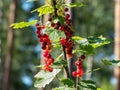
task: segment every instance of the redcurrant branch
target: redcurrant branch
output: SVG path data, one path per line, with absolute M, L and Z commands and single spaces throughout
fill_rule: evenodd
M 65 67 L 65 69 L 68 79 L 70 77 L 69 70 L 68 72 L 68 67 Z M 65 48 L 65 46 L 63 46 L 64 59 L 67 60 Z

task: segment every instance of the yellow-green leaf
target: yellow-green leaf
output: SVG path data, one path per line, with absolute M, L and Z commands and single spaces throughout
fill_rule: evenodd
M 37 23 L 37 20 L 35 20 L 28 22 L 26 22 L 22 21 L 24 22 L 14 23 L 9 26 L 12 27 L 15 29 L 20 29 L 26 27 L 28 27 Z
M 37 11 L 39 14 L 39 16 L 43 16 L 42 15 L 54 12 L 54 8 L 50 5 L 44 5 L 32 11 L 33 12 Z

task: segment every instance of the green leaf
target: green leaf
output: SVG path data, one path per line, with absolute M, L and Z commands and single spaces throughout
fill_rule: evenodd
M 67 78 L 64 78 L 60 80 L 63 84 L 68 86 L 69 87 L 73 87 L 74 83 L 71 79 Z
M 88 71 L 85 73 L 83 74 L 88 74 L 88 73 L 97 71 L 103 68 L 104 67 L 99 67 L 101 68 L 96 68 L 92 70 Z
M 48 5 L 44 5 L 32 11 L 33 12 L 37 11 L 38 13 L 39 11 L 39 16 L 41 16 L 45 14 L 53 13 L 54 12 L 54 8 L 50 5 L 46 4 Z
M 97 90 L 103 90 L 101 88 L 97 88 Z
M 87 38 L 88 42 L 95 48 L 105 45 L 110 43 L 110 41 L 106 38 L 102 36 L 97 37 L 91 36 Z
M 19 29 L 23 28 L 28 27 L 37 23 L 37 20 L 35 20 L 28 22 L 24 22 L 14 23 L 9 26 L 12 27 L 15 29 Z
M 66 37 L 63 31 L 58 30 L 54 29 L 48 29 L 44 31 L 46 32 L 44 33 L 47 33 L 52 41 L 52 42 L 56 42 L 56 40 L 59 40 L 61 38 L 66 38 Z
M 89 44 L 88 40 L 85 38 L 83 38 L 79 36 L 73 36 L 72 39 L 73 40 L 79 44 L 85 45 Z
M 67 66 L 67 61 L 65 60 L 58 60 L 54 62 L 53 65 L 60 66 Z
M 35 75 L 36 80 L 34 86 L 38 88 L 44 87 L 51 82 L 52 82 L 52 81 L 55 77 L 61 70 L 62 69 L 54 69 L 53 72 L 42 71 L 38 72 L 39 73 Z
M 73 36 L 72 39 L 75 40 L 82 40 L 85 39 L 79 36 Z
M 94 81 L 90 80 L 81 80 L 79 84 L 80 86 L 84 88 L 88 88 L 92 90 L 97 90 L 96 83 Z
M 60 87 L 52 89 L 53 90 L 74 90 L 74 88 L 66 87 Z
M 53 22 L 56 23 L 57 23 L 59 20 L 60 24 L 64 24 L 65 20 L 66 19 L 61 16 L 56 16 L 58 17 L 53 18 Z
M 90 44 L 86 44 L 88 45 L 79 45 L 79 48 L 82 53 L 87 54 L 95 54 L 94 49 Z
M 71 3 L 69 4 L 65 4 L 65 6 L 72 7 L 82 7 L 86 5 L 82 3 Z
M 120 63 L 120 60 L 111 60 L 103 59 L 101 60 L 104 65 L 118 65 L 119 67 Z

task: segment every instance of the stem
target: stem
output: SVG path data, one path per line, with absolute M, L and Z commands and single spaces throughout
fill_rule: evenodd
M 67 60 L 65 48 L 65 46 L 63 46 L 64 59 Z M 68 67 L 65 67 L 65 70 L 68 78 L 70 78 L 69 71 L 68 72 Z
M 77 77 L 76 80 L 76 90 L 79 90 L 78 84 L 79 82 L 79 77 Z
M 57 11 L 56 4 L 57 6 L 56 0 L 52 0 L 52 5 L 54 9 L 54 14 L 56 18 L 57 15 Z

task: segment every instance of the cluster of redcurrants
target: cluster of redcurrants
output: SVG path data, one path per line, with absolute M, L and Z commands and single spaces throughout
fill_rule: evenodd
M 71 19 L 70 20 L 70 16 L 67 12 L 70 10 L 67 8 L 64 9 L 65 13 L 66 12 L 63 16 L 59 16 L 63 18 L 64 18 L 64 23 L 60 23 L 59 19 L 57 22 L 54 22 L 54 16 L 48 20 L 50 22 L 50 26 L 49 27 L 42 25 L 36 24 L 37 32 L 36 32 L 38 36 L 39 40 L 40 41 L 42 46 L 41 46 L 43 50 L 43 54 L 45 65 L 41 68 L 44 70 L 51 72 L 53 71 L 53 68 L 50 66 L 53 64 L 54 60 L 51 55 L 50 53 L 52 49 L 52 42 L 47 34 L 43 33 L 45 31 L 42 31 L 48 28 L 54 28 L 56 30 L 60 30 L 64 32 L 66 36 L 66 38 L 60 38 L 60 42 L 64 49 L 67 57 L 68 59 L 72 58 L 73 43 L 71 39 L 71 37 L 73 33 L 72 29 L 71 31 L 72 26 Z M 77 68 L 77 70 L 73 72 L 73 76 L 76 77 L 81 77 L 83 75 L 82 64 L 82 60 L 86 57 L 83 55 L 81 55 L 77 61 L 76 60 L 75 64 Z
M 71 38 L 71 37 L 73 33 L 73 32 L 70 27 L 72 27 L 71 18 L 70 20 L 70 16 L 67 12 L 70 10 L 67 8 L 65 8 L 64 11 L 66 12 L 65 17 L 65 21 L 66 21 L 65 25 L 59 27 L 59 30 L 65 31 L 64 32 L 66 36 L 66 38 L 61 38 L 60 40 L 61 46 L 62 44 L 65 48 L 66 53 L 67 57 L 67 58 L 71 58 L 72 56 L 73 43 L 70 38 Z
M 49 18 L 49 20 L 47 20 L 51 23 L 51 27 L 57 29 L 55 30 L 60 30 L 64 32 L 66 36 L 66 38 L 61 38 L 60 41 L 61 45 L 65 48 L 65 52 L 66 52 L 68 58 L 71 58 L 72 56 L 73 43 L 70 38 L 71 38 L 71 37 L 73 33 L 72 29 L 71 31 L 72 25 L 70 17 L 70 14 L 66 13 L 70 10 L 67 8 L 65 8 L 64 11 L 66 12 L 64 16 L 60 16 L 65 19 L 64 23 L 62 23 L 62 24 L 58 21 L 54 23 L 54 18 Z
M 54 61 L 54 59 L 52 58 L 50 53 L 52 49 L 52 44 L 51 40 L 50 40 L 48 35 L 47 34 L 43 34 L 42 31 L 43 30 L 45 29 L 45 26 L 37 24 L 36 23 L 37 31 L 36 32 L 38 36 L 40 43 L 41 41 L 43 51 L 43 55 L 45 64 L 42 69 L 48 71 L 52 72 L 53 71 L 53 67 L 52 69 L 51 65 Z
M 60 30 L 64 32 L 66 36 L 66 38 L 62 38 L 61 37 L 60 42 L 63 47 L 65 47 L 65 51 L 66 51 L 67 58 L 71 58 L 72 56 L 73 43 L 70 38 L 71 38 L 71 37 L 73 33 L 72 29 L 71 31 L 72 25 L 70 17 L 70 14 L 67 13 L 69 10 L 70 9 L 66 8 L 64 10 L 66 13 L 65 14 L 65 18 L 64 16 L 65 20 L 65 24 L 60 26 L 59 26 L 58 30 Z M 71 28 L 70 29 L 70 27 L 71 27 Z
M 82 77 L 83 73 L 82 62 L 85 58 L 85 55 L 81 55 L 75 63 L 77 70 L 75 71 L 73 71 L 72 75 L 75 77 Z

